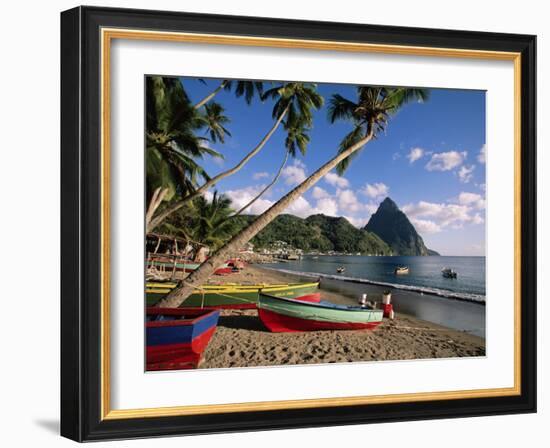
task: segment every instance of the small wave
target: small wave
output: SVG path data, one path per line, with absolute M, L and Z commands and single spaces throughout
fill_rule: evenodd
M 266 267 L 266 268 L 289 274 L 299 275 L 307 277 L 319 278 L 324 278 L 341 281 L 357 283 L 370 284 L 380 286 L 384 286 L 408 291 L 434 295 L 441 297 L 458 300 L 477 303 L 485 305 L 485 296 L 477 294 L 450 291 L 437 288 L 425 287 L 392 283 L 379 281 L 375 281 L 363 278 L 313 272 L 298 271 L 285 269 L 281 269 L 270 267 Z

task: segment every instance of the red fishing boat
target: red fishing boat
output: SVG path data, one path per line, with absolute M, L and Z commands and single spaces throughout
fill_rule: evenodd
M 219 311 L 196 308 L 165 308 L 147 307 L 146 336 L 146 371 L 165 370 L 193 369 L 198 367 L 203 352 L 215 332 L 219 317 Z
M 260 292 L 258 307 L 258 315 L 265 326 L 272 332 L 293 332 L 327 330 L 350 330 L 373 329 L 382 322 L 383 310 L 373 309 L 357 306 L 350 306 L 334 304 L 326 301 L 314 302 L 305 301 L 302 296 L 292 299 L 278 297 Z

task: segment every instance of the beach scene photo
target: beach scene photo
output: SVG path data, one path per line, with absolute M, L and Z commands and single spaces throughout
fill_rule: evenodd
M 160 371 L 480 357 L 486 356 L 486 259 L 485 254 L 486 110 L 485 91 L 415 87 L 316 83 L 312 81 L 251 80 L 199 78 L 182 75 L 144 77 L 145 128 L 144 257 L 145 371 Z

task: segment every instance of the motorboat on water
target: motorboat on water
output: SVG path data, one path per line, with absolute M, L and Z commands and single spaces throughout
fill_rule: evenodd
M 456 279 L 458 274 L 456 274 L 458 273 L 451 268 L 447 267 L 443 268 L 442 271 L 441 270 L 443 277 L 447 278 Z
M 396 266 L 394 273 L 397 275 L 409 274 L 409 267 L 407 266 L 398 266 L 397 268 Z

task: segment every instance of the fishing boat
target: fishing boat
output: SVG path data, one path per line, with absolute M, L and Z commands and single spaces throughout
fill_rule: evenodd
M 147 308 L 146 317 L 146 370 L 168 370 L 191 369 L 197 368 L 200 362 L 202 354 L 212 337 L 216 329 L 219 317 L 219 310 L 206 310 L 194 308 Z
M 399 266 L 397 268 L 396 266 L 394 273 L 397 275 L 401 275 L 410 273 L 409 272 L 409 267 L 405 266 Z
M 173 271 L 178 272 L 192 272 L 197 269 L 200 265 L 200 263 L 196 263 L 190 260 L 186 260 L 179 257 L 168 255 L 161 255 L 159 256 L 149 257 L 147 260 L 147 264 L 148 268 L 156 268 L 162 271 L 171 272 Z
M 441 270 L 443 277 L 447 278 L 456 279 L 458 274 L 456 274 L 458 273 L 451 268 L 447 267 L 443 268 L 442 271 Z
M 345 272 L 345 267 L 338 267 L 337 269 L 337 273 L 341 273 Z
M 258 312 L 260 318 L 264 325 L 272 332 L 294 332 L 328 330 L 350 330 L 373 329 L 382 322 L 383 310 L 379 309 L 370 309 L 365 307 L 340 305 L 323 300 L 318 303 L 301 302 L 298 298 L 292 299 L 277 297 L 261 291 L 259 299 Z
M 194 291 L 183 303 L 181 307 L 218 308 L 227 309 L 253 309 L 257 306 L 260 289 L 279 297 L 288 297 L 292 298 L 306 295 L 314 293 L 318 290 L 319 282 L 311 283 L 277 284 L 236 285 L 234 284 L 218 285 L 206 285 Z M 176 287 L 176 283 L 172 282 L 146 282 L 146 301 L 148 306 L 153 305 L 166 296 L 172 289 Z

